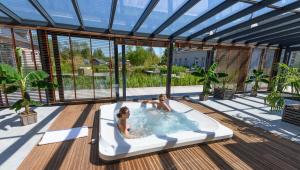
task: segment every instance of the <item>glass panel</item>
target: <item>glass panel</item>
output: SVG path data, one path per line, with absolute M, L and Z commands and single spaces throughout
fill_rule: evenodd
M 72 49 L 74 64 L 74 68 L 76 87 L 76 93 L 77 99 L 79 99 L 90 98 L 88 99 L 94 98 L 94 90 L 93 85 L 94 87 L 92 65 L 91 60 L 92 62 L 91 57 L 90 40 L 86 38 L 72 37 L 71 40 L 72 45 Z
M 196 32 L 201 30 L 206 27 L 215 23 L 229 16 L 250 6 L 250 4 L 241 2 L 239 2 L 235 4 L 219 13 L 203 22 L 196 26 L 186 32 L 180 35 L 184 37 L 185 37 L 190 35 Z
M 223 0 L 216 0 L 212 1 L 206 0 L 202 0 L 199 2 L 189 10 L 183 15 L 180 17 L 169 26 L 165 29 L 163 30 L 161 34 L 165 35 L 169 35 L 173 33 L 184 26 L 191 22 L 198 17 L 203 14 L 212 9 L 221 3 L 225 1 Z
M 289 65 L 292 67 L 299 68 L 300 70 L 300 51 L 294 51 L 291 53 L 291 57 Z
M 271 8 L 266 8 L 268 7 L 261 9 L 253 13 L 252 19 L 253 18 L 254 18 L 261 15 L 269 12 L 275 10 Z
M 63 24 L 78 25 L 79 25 L 79 21 L 78 20 L 74 9 L 72 4 L 71 0 L 38 0 L 44 8 L 53 19 L 55 22 Z
M 7 15 L 0 11 L 0 17 L 9 17 Z
M 111 47 L 108 40 L 102 40 L 92 39 L 92 52 L 93 56 L 92 61 L 94 73 L 95 89 L 95 97 L 98 98 L 113 97 L 111 96 L 116 94 L 112 92 L 112 77 L 114 76 L 112 72 L 112 52 L 113 48 L 109 48 Z
M 253 48 L 251 59 L 249 68 L 248 72 L 248 76 L 252 74 L 252 72 L 254 69 L 258 69 L 261 55 L 262 49 L 256 48 L 254 50 Z M 246 85 L 245 91 L 246 90 L 248 92 L 250 92 L 251 91 L 254 84 L 254 83 L 249 84 L 251 83 L 247 84 Z
M 126 66 L 127 64 L 126 78 L 127 94 L 126 92 L 128 98 L 135 96 L 146 97 L 150 98 L 155 97 L 162 93 L 165 93 L 166 81 L 166 70 L 167 72 L 165 53 L 165 48 L 158 48 L 139 46 L 126 46 L 126 57 L 127 61 Z
M 202 88 L 202 86 L 199 82 L 199 78 L 191 74 L 194 70 L 196 66 L 199 67 L 205 68 L 205 64 L 207 55 L 207 51 L 199 50 L 191 50 L 175 49 L 174 51 L 172 71 L 172 77 L 171 86 L 172 84 L 171 92 L 172 96 L 181 96 L 190 95 L 201 92 Z
M 151 13 L 147 18 L 138 31 L 139 32 L 147 33 L 151 33 L 157 28 L 174 13 L 188 0 L 162 0 L 158 2 L 158 3 Z
M 11 10 L 15 13 L 20 17 L 24 19 L 32 20 L 45 21 L 46 21 L 42 16 L 29 2 L 30 1 L 24 0 L 0 0 L 0 2 Z
M 111 10 L 111 6 L 112 2 L 109 0 L 110 1 L 104 0 L 78 0 L 78 3 L 83 20 L 85 26 L 89 27 L 104 28 L 108 28 L 110 12 Z
M 217 31 L 221 31 L 236 25 L 246 21 L 250 19 L 251 19 L 251 14 L 250 14 L 248 15 L 247 15 L 238 19 L 234 20 L 234 21 L 224 25 L 221 27 L 217 29 Z
M 263 72 L 269 76 L 271 76 L 271 72 L 273 63 L 274 56 L 275 54 L 275 50 L 268 50 L 267 49 L 265 57 L 264 55 L 262 61 L 262 68 Z M 263 90 L 267 90 L 268 84 L 262 83 L 260 83 L 260 89 Z
M 273 4 L 280 7 L 287 5 L 296 1 L 297 0 L 281 0 L 278 2 Z
M 117 4 L 117 5 L 113 27 L 114 30 L 122 30 L 129 31 L 133 28 L 135 24 L 138 20 L 141 15 L 146 8 L 149 3 L 150 0 L 142 0 L 144 1 L 138 0 L 119 0 Z
M 72 57 L 70 54 L 70 50 L 69 37 L 67 36 L 57 36 L 58 42 L 59 53 L 61 62 L 61 67 L 62 77 L 64 89 L 64 98 L 67 99 L 75 99 L 74 84 L 73 70 L 72 63 Z
M 0 63 L 3 63 L 8 64 L 14 67 L 16 66 L 15 58 L 12 47 L 12 40 L 11 31 L 9 28 L 1 27 L 0 28 L 0 50 Z M 16 95 L 10 96 L 8 99 L 8 95 L 3 94 L 2 89 L 0 89 L 0 106 L 8 105 L 17 100 L 21 98 Z M 13 101 L 12 99 L 13 97 Z M 17 97 L 19 98 L 16 98 Z

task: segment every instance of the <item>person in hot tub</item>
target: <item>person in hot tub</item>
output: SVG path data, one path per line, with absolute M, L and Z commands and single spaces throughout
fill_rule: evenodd
M 166 111 L 167 112 L 171 112 L 172 110 L 170 106 L 166 103 L 167 98 L 166 95 L 162 94 L 159 95 L 159 99 L 158 103 L 157 101 L 150 100 L 146 100 L 142 102 L 143 104 L 150 103 L 154 105 L 155 105 L 156 108 L 162 110 Z
M 128 123 L 127 124 L 127 119 L 128 119 L 130 115 L 130 111 L 129 111 L 128 107 L 125 106 L 120 109 L 118 115 L 117 113 L 118 121 L 117 125 L 119 130 L 124 136 L 124 137 L 129 138 L 136 138 L 136 136 L 130 133 L 130 127 Z

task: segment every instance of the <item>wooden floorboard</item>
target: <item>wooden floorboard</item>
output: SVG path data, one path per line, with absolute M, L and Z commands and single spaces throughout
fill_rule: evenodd
M 300 169 L 300 145 L 274 135 L 259 128 L 254 127 L 224 114 L 216 112 L 201 105 L 182 100 L 181 102 L 186 104 L 195 109 L 200 111 L 217 120 L 234 131 L 234 137 L 231 139 L 203 144 L 199 144 L 161 152 L 149 154 L 141 156 L 108 163 L 103 162 L 99 159 L 97 144 L 92 144 L 90 140 L 94 139 L 98 140 L 98 118 L 99 114 L 98 110 L 101 104 L 73 105 L 69 105 L 61 112 L 59 116 L 50 127 L 49 130 L 57 130 L 83 126 L 89 126 L 89 133 L 88 137 L 69 141 L 39 146 L 35 147 L 22 163 L 19 168 L 20 170 L 37 169 L 83 169 L 120 170 L 163 169 L 290 169 Z

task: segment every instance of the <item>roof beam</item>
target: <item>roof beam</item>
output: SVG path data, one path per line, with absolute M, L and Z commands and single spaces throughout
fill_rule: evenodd
M 207 40 L 222 36 L 223 35 L 240 29 L 251 25 L 255 23 L 257 23 L 265 20 L 279 15 L 290 11 L 292 10 L 300 7 L 300 1 L 295 1 L 297 2 L 292 3 L 281 8 L 277 10 L 272 11 L 254 18 L 250 20 L 244 22 L 231 27 L 216 33 L 212 35 L 208 36 L 205 39 L 204 37 L 204 41 L 208 41 Z
M 73 7 L 76 13 L 77 17 L 78 20 L 80 24 L 80 28 L 83 30 L 85 30 L 83 21 L 81 13 L 79 7 L 77 0 L 72 0 Z
M 296 21 L 298 22 L 295 22 L 281 26 L 265 30 L 266 31 L 262 31 L 254 34 L 251 34 L 247 36 L 235 39 L 232 41 L 233 43 L 241 41 L 256 39 L 258 37 L 259 37 L 275 33 L 287 30 L 293 28 L 300 26 L 300 21 Z
M 110 32 L 112 32 L 112 27 L 114 20 L 117 3 L 117 0 L 112 0 L 112 3 L 110 16 L 108 28 L 108 32 L 112 33 Z
M 237 3 L 237 1 L 231 0 L 227 0 L 225 1 L 209 11 L 199 17 L 175 32 L 170 36 L 170 39 L 174 38 L 185 32 L 189 30 L 195 26 L 201 23 L 225 9 L 236 3 Z
M 228 36 L 223 37 L 218 40 L 218 42 L 224 42 L 222 41 L 233 39 L 239 37 L 243 37 L 247 36 L 247 35 L 251 37 L 256 36 L 257 32 L 259 32 L 259 31 L 274 27 L 274 26 L 287 22 L 298 19 L 300 18 L 300 15 L 296 14 L 295 14 L 273 21 L 272 21 L 262 25 L 242 31 L 232 34 Z
M 8 16 L 15 22 L 19 24 L 21 24 L 22 20 L 21 18 L 9 9 L 4 5 L 1 3 L 0 4 L 0 10 Z
M 179 9 L 170 17 L 163 23 L 154 31 L 153 32 L 151 35 L 151 37 L 153 37 L 158 34 L 175 21 L 187 11 L 191 8 L 197 3 L 201 0 L 190 0 L 188 1 Z
M 46 11 L 42 6 L 37 0 L 29 0 L 29 1 L 35 8 L 36 9 L 37 9 L 42 16 L 47 20 L 48 24 L 49 25 L 53 27 L 57 26 L 56 25 L 56 24 L 52 18 Z
M 223 26 L 231 22 L 235 21 L 235 20 L 248 15 L 269 5 L 279 1 L 280 0 L 264 0 L 251 6 L 234 14 L 207 27 L 197 32 L 196 32 L 188 37 L 188 39 L 192 39 L 197 37 L 205 33 Z
M 150 2 L 137 22 L 131 31 L 131 33 L 129 34 L 134 35 L 135 31 L 136 33 L 140 27 L 144 22 L 150 14 L 159 1 L 160 0 L 151 0 Z
M 287 41 L 288 40 L 284 41 L 282 41 L 281 40 L 280 45 L 285 46 L 290 46 L 300 44 L 300 40 L 299 39 L 300 37 L 296 37 L 293 39 L 291 39 Z M 271 45 L 273 44 L 268 44 Z
M 281 40 L 294 38 L 295 37 L 298 35 L 300 35 L 300 29 L 298 28 L 299 29 L 295 32 L 289 32 L 289 34 L 278 36 L 273 36 L 273 38 L 263 39 L 259 41 L 255 41 L 258 42 L 258 44 L 263 44 L 273 42 L 277 42 Z
M 264 41 L 276 38 L 281 37 L 292 34 L 297 33 L 299 33 L 300 31 L 300 27 L 295 27 L 297 28 L 287 30 L 283 30 L 279 32 L 274 32 L 270 31 L 269 34 L 264 34 L 267 36 L 257 37 L 259 38 L 254 38 L 245 42 L 247 44 L 257 42 Z M 299 24 L 298 26 L 300 26 Z

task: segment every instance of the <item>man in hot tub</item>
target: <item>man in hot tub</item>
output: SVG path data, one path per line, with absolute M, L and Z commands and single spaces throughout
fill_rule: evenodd
M 154 105 L 157 109 L 166 111 L 167 112 L 171 112 L 172 110 L 170 106 L 166 103 L 167 98 L 166 95 L 162 94 L 160 94 L 159 97 L 159 101 L 147 100 L 143 101 L 142 103 L 144 104 L 149 103 Z

